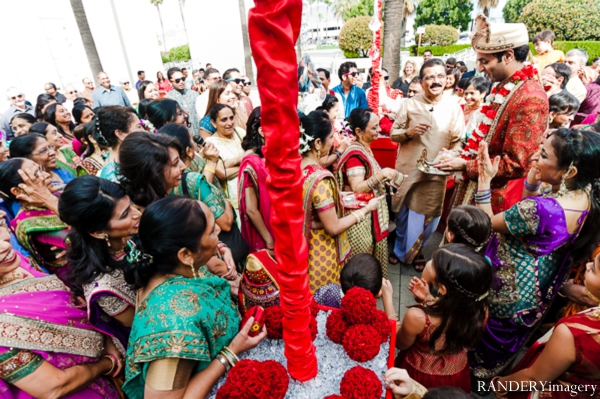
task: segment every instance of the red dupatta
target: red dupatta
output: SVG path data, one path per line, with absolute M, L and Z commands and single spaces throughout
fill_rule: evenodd
M 248 244 L 252 252 L 261 250 L 266 248 L 266 244 L 248 216 L 246 206 L 246 188 L 252 187 L 255 190 L 258 201 L 258 208 L 267 229 L 274 239 L 274 235 L 271 226 L 270 216 L 271 212 L 271 203 L 267 193 L 266 183 L 268 175 L 265 165 L 264 159 L 255 154 L 249 154 L 244 157 L 240 165 L 239 171 L 238 188 L 238 196 L 239 210 L 241 222 L 241 233 L 243 238 Z
M 357 157 L 365 167 L 365 179 L 369 178 L 381 170 L 379 165 L 371 153 L 367 151 L 365 147 L 361 144 L 353 143 L 348 147 L 335 166 L 335 174 L 340 191 L 342 191 L 344 186 L 344 165 L 353 157 Z M 372 216 L 375 239 L 376 243 L 389 236 L 389 220 L 387 206 L 384 206 L 385 201 L 380 201 L 377 210 L 372 212 Z M 378 185 L 379 189 L 374 194 L 377 196 L 385 194 L 385 187 Z

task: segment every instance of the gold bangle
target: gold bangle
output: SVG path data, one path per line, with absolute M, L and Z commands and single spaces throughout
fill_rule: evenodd
M 393 314 L 389 316 L 388 315 L 388 319 L 390 319 L 398 321 L 399 319 L 399 315 L 397 314 Z
M 232 366 L 231 365 L 225 356 L 220 352 L 221 353 L 217 354 L 216 358 L 224 367 L 226 371 L 228 371 L 230 370 Z
M 212 167 L 206 165 L 203 170 L 203 172 L 206 172 L 214 174 L 216 173 L 216 169 Z
M 229 353 L 234 358 L 235 362 L 239 362 L 240 359 L 238 357 L 231 349 L 224 345 L 223 350 Z
M 115 368 L 116 362 L 114 355 L 104 355 L 103 358 L 108 358 L 111 362 L 111 368 L 103 375 L 111 375 L 113 372 Z
M 499 391 L 496 387 L 495 382 L 499 380 L 501 376 L 497 376 L 493 378 L 492 379 L 490 383 L 491 383 L 494 393 L 502 397 L 504 397 L 509 393 L 506 391 Z

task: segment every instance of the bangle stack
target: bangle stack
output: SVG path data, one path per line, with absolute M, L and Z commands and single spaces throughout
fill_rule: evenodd
M 239 362 L 239 359 L 236 354 L 232 351 L 226 346 L 217 354 L 216 358 L 218 361 L 222 363 L 226 370 L 227 371 L 234 367 L 237 362 Z
M 484 205 L 491 204 L 491 198 L 492 196 L 491 189 L 489 189 L 485 190 L 477 191 L 474 196 L 475 200 L 476 205 Z
M 529 192 L 534 192 L 532 193 L 538 192 L 541 186 L 541 183 L 534 185 L 530 184 L 526 179 L 524 183 L 525 189 Z
M 337 151 L 337 150 L 332 153 L 339 159 L 341 158 L 342 154 L 341 155 L 340 151 Z
M 366 217 L 364 213 L 362 211 L 358 210 L 351 212 L 352 216 L 353 216 L 356 218 L 357 222 L 358 223 L 362 222 L 365 218 Z
M 204 167 L 203 171 L 209 173 L 216 174 L 216 169 L 214 167 L 208 166 L 208 164 Z

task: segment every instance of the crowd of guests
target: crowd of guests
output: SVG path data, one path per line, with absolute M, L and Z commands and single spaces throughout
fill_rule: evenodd
M 527 32 L 497 29 L 490 34 L 514 37 L 514 46 L 499 52 L 474 38 L 473 46 L 478 53 L 478 70 L 469 75 L 465 64 L 450 57 L 444 62 L 427 51 L 422 66 L 408 60 L 393 85 L 386 70 L 371 71 L 363 89 L 356 63 L 344 62 L 337 71 L 341 84 L 330 89 L 330 71 L 314 68 L 309 59 L 302 59 L 299 70 L 301 167 L 303 175 L 304 234 L 309 250 L 307 274 L 311 293 L 319 304 L 338 308 L 344 292 L 357 285 L 380 297 L 389 319 L 397 321 L 396 364 L 383 379 L 398 397 L 423 394 L 450 397 L 443 387 L 459 388 L 464 392 L 492 386 L 499 397 L 508 382 L 554 381 L 558 384 L 598 384 L 600 316 L 600 167 L 600 81 L 579 49 L 563 55 L 552 49 L 553 35 L 545 31 L 534 37 L 539 74 L 527 75 Z M 63 94 L 50 82 L 33 106 L 17 88 L 6 92 L 12 105 L 2 116 L 0 148 L 0 295 L 2 303 L 0 342 L 0 393 L 7 398 L 51 397 L 102 398 L 206 397 L 218 379 L 237 362 L 239 354 L 256 346 L 267 333 L 250 334 L 251 318 L 244 326 L 236 303 L 258 267 L 248 254 L 263 254 L 266 262 L 274 262 L 275 236 L 272 231 L 260 106 L 255 108 L 247 94 L 251 83 L 234 67 L 221 74 L 209 65 L 187 77 L 187 70 L 174 67 L 150 82 L 141 70 L 134 88 L 126 78 L 116 87 L 105 72 L 98 73 L 98 88 L 86 77 L 82 93 L 69 86 Z M 416 301 L 399 321 L 388 269 L 401 262 L 423 273 L 408 285 Z M 370 145 L 382 135 L 400 143 L 396 168 L 381 167 Z M 547 336 L 536 342 L 514 370 L 509 366 L 543 323 L 557 323 Z M 427 260 L 421 248 L 442 224 L 445 243 Z M 372 79 L 380 79 L 378 102 L 372 110 Z M 258 303 L 268 303 L 274 299 L 266 294 L 252 297 Z M 394 237 L 390 237 L 390 220 L 397 222 Z

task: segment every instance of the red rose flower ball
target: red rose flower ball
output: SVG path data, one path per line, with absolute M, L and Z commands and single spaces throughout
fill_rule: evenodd
M 310 310 L 313 317 L 316 317 L 318 314 L 320 310 L 319 306 L 314 297 L 313 297 L 310 304 Z
M 349 324 L 370 324 L 376 309 L 376 300 L 371 292 L 365 289 L 358 287 L 354 287 L 347 291 L 346 295 L 341 299 L 341 308 L 344 315 Z
M 280 306 L 272 306 L 265 309 L 266 319 L 265 323 L 267 331 L 267 337 L 270 339 L 283 339 L 283 326 L 282 322 L 283 318 L 281 308 Z
M 288 389 L 289 383 L 289 377 L 287 371 L 279 362 L 272 360 L 268 360 L 260 363 L 261 372 L 256 376 L 262 384 L 264 388 L 263 396 L 258 396 L 257 398 L 263 398 L 284 399 Z
M 377 332 L 378 332 L 380 337 L 380 341 L 382 344 L 388 341 L 391 334 L 391 325 L 390 320 L 386 313 L 380 310 L 377 310 L 372 321 L 372 325 Z
M 345 320 L 344 316 L 342 311 L 332 311 L 327 318 L 326 325 L 326 334 L 329 339 L 334 343 L 341 344 L 345 333 L 349 326 Z
M 345 373 L 340 384 L 340 393 L 344 399 L 379 399 L 383 392 L 382 382 L 380 380 L 374 372 L 361 366 L 355 366 Z
M 381 342 L 380 334 L 370 325 L 359 324 L 349 327 L 343 338 L 342 344 L 345 351 L 351 359 L 360 362 L 365 362 L 373 359 L 379 353 Z

